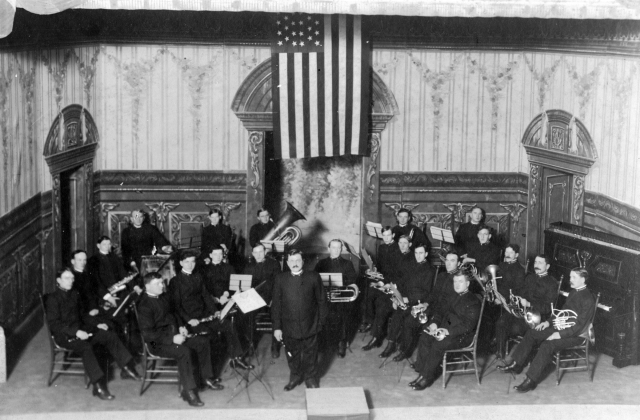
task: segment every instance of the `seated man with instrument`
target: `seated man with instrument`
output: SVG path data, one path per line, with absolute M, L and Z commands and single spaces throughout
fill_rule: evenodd
M 279 262 L 267 255 L 264 245 L 259 242 L 252 249 L 253 260 L 247 265 L 243 274 L 252 275 L 252 280 L 251 287 L 255 289 L 267 304 L 271 304 L 273 287 L 276 275 L 282 271 Z M 280 344 L 277 340 L 272 339 L 271 353 L 273 358 L 278 358 L 280 353 Z
M 228 319 L 220 321 L 220 311 L 204 284 L 201 274 L 194 272 L 198 252 L 185 249 L 180 256 L 181 271 L 169 281 L 168 293 L 176 316 L 190 332 L 199 333 L 210 333 L 213 341 L 220 331 L 225 337 L 232 366 L 244 369 L 250 369 L 254 367 L 242 360 L 243 350 L 236 331 Z
M 56 273 L 57 289 L 45 297 L 45 310 L 50 329 L 56 343 L 61 347 L 75 351 L 81 355 L 85 371 L 93 385 L 93 395 L 103 400 L 114 400 L 107 387 L 107 374 L 102 370 L 94 352 L 94 345 L 101 345 L 107 348 L 122 370 L 122 377 L 131 378 L 137 380 L 141 379 L 135 369 L 135 363 L 130 353 L 112 330 L 113 325 L 107 321 L 93 317 L 81 313 L 78 291 L 73 289 L 74 277 L 72 270 L 68 268 L 63 268 Z
M 86 269 L 87 261 L 87 255 L 85 251 L 78 248 L 71 253 L 70 261 L 72 270 L 74 277 L 73 289 L 79 291 L 79 302 L 82 316 L 90 315 L 88 316 L 97 316 L 101 307 L 100 303 L 101 299 L 99 299 L 94 288 L 94 282 L 90 275 Z
M 488 265 L 495 265 L 499 264 L 501 251 L 499 247 L 489 241 L 492 236 L 491 231 L 492 229 L 488 226 L 484 225 L 479 228 L 478 233 L 479 242 L 475 243 L 468 243 L 466 247 L 467 253 L 461 257 L 463 257 L 463 264 L 472 264 L 477 268 L 478 273 L 482 273 Z
M 459 257 L 454 251 L 450 251 L 446 254 L 445 261 L 445 267 L 446 271 L 439 272 L 433 288 L 429 294 L 427 315 L 430 318 L 447 306 L 452 301 L 458 296 L 458 292 L 455 291 L 453 279 L 459 270 Z
M 202 276 L 203 274 L 205 286 L 210 294 L 215 298 L 213 299 L 224 304 L 228 300 L 230 293 L 230 278 L 231 274 L 236 274 L 235 269 L 228 262 L 224 262 L 224 250 L 219 246 L 214 246 L 209 255 L 210 263 L 201 269 Z
M 213 378 L 210 343 L 208 338 L 195 335 L 191 337 L 187 330 L 178 317 L 174 317 L 170 311 L 170 301 L 164 293 L 165 288 L 162 276 L 156 272 L 151 272 L 144 275 L 145 291 L 137 306 L 139 325 L 145 342 L 148 346 L 150 352 L 157 356 L 176 358 L 180 382 L 182 390 L 182 398 L 192 406 L 200 406 L 204 405 L 199 398 L 198 394 L 199 384 L 214 390 L 223 390 L 223 386 L 219 384 L 219 380 Z M 199 372 L 199 383 L 195 376 L 195 372 Z M 197 365 L 193 364 L 197 359 Z
M 159 251 L 160 250 L 166 253 L 170 253 L 172 248 L 169 242 L 156 227 L 145 221 L 145 214 L 144 210 L 136 210 L 132 211 L 130 216 L 131 224 L 121 232 L 121 243 L 122 257 L 126 267 L 131 267 L 134 262 L 138 270 L 141 268 L 141 263 L 142 257 L 152 255 L 154 247 Z
M 388 344 L 380 357 L 384 358 L 389 357 L 397 348 L 400 352 L 392 359 L 397 362 L 410 357 L 413 352 L 417 335 L 423 322 L 425 322 L 426 310 L 428 305 L 429 293 L 432 289 L 435 273 L 433 269 L 426 259 L 428 255 L 426 244 L 419 243 L 414 246 L 414 260 L 404 272 L 404 276 L 397 286 L 396 299 L 393 304 L 394 311 L 390 322 Z
M 414 366 L 419 375 L 416 379 L 409 384 L 415 390 L 423 390 L 432 385 L 439 375 L 439 368 L 446 350 L 462 348 L 470 344 L 473 338 L 480 314 L 481 306 L 481 300 L 469 291 L 470 279 L 468 275 L 460 271 L 454 275 L 453 283 L 457 296 L 444 306 L 440 307 L 429 322 L 428 328 L 424 330 L 420 337 L 416 362 Z
M 334 239 L 329 242 L 328 248 L 330 256 L 323 259 L 318 262 L 315 268 L 316 273 L 341 273 L 343 277 L 343 286 L 348 286 L 356 283 L 357 276 L 352 262 L 342 257 L 341 254 L 343 250 L 343 242 L 338 239 Z M 351 320 L 350 314 L 353 306 L 349 303 L 343 302 L 333 303 L 329 302 L 331 313 L 335 314 L 339 327 L 338 357 L 342 358 L 346 356 L 346 351 L 349 325 Z
M 411 211 L 405 208 L 400 208 L 396 215 L 397 221 L 397 225 L 392 228 L 393 238 L 398 243 L 401 236 L 407 236 L 409 242 L 414 244 L 421 243 L 425 245 L 428 253 L 431 249 L 431 245 L 430 241 L 420 228 L 412 224 L 413 217 Z
M 470 211 L 470 219 L 467 223 L 462 223 L 458 228 L 455 234 L 455 249 L 458 255 L 465 255 L 468 251 L 469 244 L 478 243 L 478 231 L 484 224 L 486 216 L 485 210 L 475 205 Z
M 365 320 L 359 332 L 367 332 L 371 330 L 372 340 L 363 347 L 363 351 L 367 351 L 382 344 L 386 330 L 387 322 L 393 311 L 390 295 L 382 288 L 390 283 L 396 283 L 397 271 L 396 265 L 399 259 L 400 254 L 400 250 L 397 243 L 393 239 L 393 235 L 390 226 L 386 226 L 382 231 L 383 243 L 379 246 L 377 260 L 377 273 L 382 274 L 382 279 L 376 276 L 370 284 L 366 300 Z
M 534 261 L 534 273 L 527 274 L 518 289 L 510 290 L 513 298 L 504 296 L 504 301 L 518 304 L 506 307 L 496 324 L 496 340 L 498 345 L 499 356 L 503 358 L 506 342 L 509 338 L 524 334 L 538 323 L 548 318 L 551 312 L 551 304 L 556 301 L 558 288 L 558 281 L 547 273 L 550 266 L 547 256 L 537 255 Z
M 254 224 L 250 229 L 249 236 L 249 241 L 250 245 L 253 249 L 256 245 L 261 243 L 260 241 L 273 229 L 275 225 L 271 218 L 270 214 L 268 210 L 264 208 L 260 208 L 257 212 L 258 223 Z
M 581 344 L 589 327 L 589 323 L 596 309 L 595 300 L 592 294 L 586 287 L 589 275 L 585 268 L 580 267 L 573 269 L 570 273 L 570 284 L 572 289 L 564 305 L 562 310 L 554 309 L 550 318 L 533 329 L 527 331 L 522 341 L 515 347 L 511 356 L 507 356 L 504 367 L 499 365 L 498 369 L 507 372 L 520 373 L 533 349 L 538 346 L 538 350 L 526 374 L 526 379 L 520 384 L 513 388 L 522 393 L 535 389 L 542 379 L 544 370 L 551 361 L 556 351 Z

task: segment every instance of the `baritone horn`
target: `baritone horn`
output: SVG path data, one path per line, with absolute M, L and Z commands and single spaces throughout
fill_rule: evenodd
M 284 241 L 285 245 L 292 246 L 301 238 L 302 232 L 297 226 L 290 226 L 298 220 L 307 220 L 290 202 L 286 202 L 286 208 L 277 223 L 266 235 L 261 241 Z
M 331 287 L 328 292 L 328 300 L 332 303 L 345 303 L 352 302 L 356 300 L 359 294 L 359 289 L 356 284 L 352 284 L 342 287 Z

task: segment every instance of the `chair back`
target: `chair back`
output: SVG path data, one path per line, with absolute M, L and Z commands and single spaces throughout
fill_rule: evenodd
M 564 275 L 561 275 L 559 280 L 558 283 L 556 297 L 554 304 L 554 307 L 557 308 L 559 303 L 559 299 L 562 294 L 561 288 L 562 286 Z
M 590 319 L 587 327 L 585 331 L 580 334 L 592 345 L 595 345 L 595 336 L 593 324 L 601 295 L 599 291 L 596 296 L 595 303 L 595 307 L 592 315 Z
M 50 344 L 51 352 L 54 352 L 55 349 L 62 349 L 55 341 L 51 332 L 47 315 L 46 310 L 46 306 L 45 302 L 46 302 L 47 295 L 43 295 L 41 292 L 37 292 L 43 313 L 43 318 L 44 322 L 43 323 L 45 328 L 45 332 L 48 338 Z
M 477 324 L 472 343 L 468 346 L 466 347 L 474 347 L 474 349 L 477 347 L 478 339 L 479 334 L 485 305 L 486 301 L 486 299 L 482 298 L 481 301 L 481 308 L 478 321 Z

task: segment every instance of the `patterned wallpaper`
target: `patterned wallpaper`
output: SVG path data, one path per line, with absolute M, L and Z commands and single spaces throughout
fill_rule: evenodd
M 95 170 L 204 170 L 243 171 L 247 164 L 247 132 L 229 108 L 234 95 L 249 71 L 269 56 L 269 48 L 245 46 L 106 45 L 67 49 L 0 53 L 0 216 L 39 192 L 51 189 L 48 168 L 42 157 L 43 142 L 59 110 L 72 103 L 85 105 L 101 131 Z M 598 56 L 543 53 L 470 52 L 438 50 L 374 49 L 373 67 L 395 95 L 400 111 L 382 134 L 380 171 L 406 172 L 530 172 L 520 137 L 531 120 L 543 109 L 560 108 L 579 116 L 595 140 L 599 157 L 587 178 L 586 188 L 640 208 L 640 117 L 640 63 L 638 59 Z

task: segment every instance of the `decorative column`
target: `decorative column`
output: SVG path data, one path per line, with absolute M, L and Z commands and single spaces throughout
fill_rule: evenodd
M 62 263 L 61 242 L 61 194 L 60 173 L 52 174 L 52 181 L 53 203 L 52 209 L 53 227 L 52 253 L 53 261 L 53 265 L 52 265 L 54 272 L 60 268 Z
M 246 226 L 247 238 L 250 227 L 256 222 L 256 214 L 259 208 L 263 206 L 264 202 L 264 178 L 265 170 L 264 163 L 265 149 L 264 145 L 265 133 L 262 131 L 249 131 L 249 151 L 247 171 L 247 185 L 246 212 L 247 222 Z
M 526 246 L 523 255 L 530 259 L 530 254 L 536 254 L 538 250 L 538 239 L 540 232 L 539 222 L 541 209 L 541 201 L 542 188 L 540 167 L 538 164 L 530 163 L 530 173 L 528 186 L 529 206 L 527 213 Z

